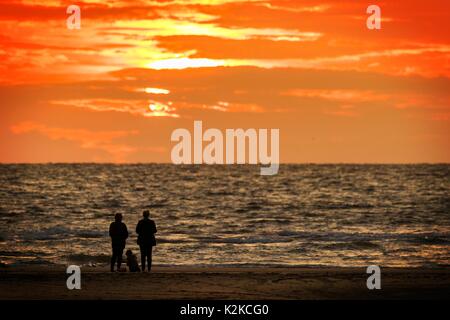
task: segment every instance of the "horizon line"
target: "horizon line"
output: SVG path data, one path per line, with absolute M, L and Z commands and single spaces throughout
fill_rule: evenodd
M 244 165 L 251 166 L 266 166 L 271 164 L 264 164 L 260 163 L 254 164 L 247 163 L 241 164 L 234 163 L 230 164 L 205 164 L 207 163 L 197 164 L 192 163 L 190 164 L 174 164 L 171 162 L 94 162 L 96 161 L 88 162 L 90 161 L 82 162 L 50 162 L 0 162 L 0 165 L 37 165 L 60 164 L 85 164 L 108 165 L 131 165 L 168 164 L 176 166 L 240 166 Z M 450 165 L 450 162 L 281 162 L 277 165 L 422 165 Z

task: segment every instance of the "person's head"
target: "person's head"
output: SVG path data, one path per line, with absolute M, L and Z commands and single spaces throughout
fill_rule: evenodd
M 132 255 L 133 254 L 131 250 L 129 248 L 126 252 L 126 255 L 127 257 Z
M 144 210 L 143 213 L 143 217 L 145 218 L 149 218 L 150 213 L 149 210 Z
M 122 214 L 118 213 L 116 214 L 115 215 L 115 221 L 117 222 L 121 222 L 122 220 Z

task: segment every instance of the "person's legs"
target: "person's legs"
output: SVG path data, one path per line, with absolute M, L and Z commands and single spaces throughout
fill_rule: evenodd
M 145 252 L 144 248 L 145 249 L 143 245 L 140 245 L 141 262 L 141 266 L 143 273 L 145 270 Z
M 148 270 L 150 273 L 152 266 L 152 246 L 149 246 L 148 249 L 147 253 L 148 255 L 147 254 L 148 264 Z
M 118 248 L 117 249 L 117 261 L 118 271 L 120 271 L 120 268 L 122 263 L 122 259 L 124 247 L 120 247 Z
M 117 253 L 116 247 L 115 248 L 113 245 L 112 250 L 111 267 L 110 265 L 111 269 L 111 272 L 115 271 L 114 270 L 114 266 L 118 256 Z

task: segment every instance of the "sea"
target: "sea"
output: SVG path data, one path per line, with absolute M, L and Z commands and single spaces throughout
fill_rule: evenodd
M 108 228 L 116 213 L 122 213 L 130 234 L 126 246 L 138 255 L 135 228 L 144 210 L 148 209 L 157 226 L 157 245 L 154 250 L 154 264 L 161 266 L 190 266 L 209 267 L 218 266 L 253 267 L 257 266 L 286 267 L 359 267 L 373 264 L 386 267 L 448 267 L 450 263 L 450 164 L 373 165 L 355 164 L 281 164 L 278 175 L 261 177 L 259 165 L 184 165 L 162 164 L 1 164 L 0 169 L 0 262 L 2 266 L 74 264 L 96 266 L 109 265 L 111 249 Z

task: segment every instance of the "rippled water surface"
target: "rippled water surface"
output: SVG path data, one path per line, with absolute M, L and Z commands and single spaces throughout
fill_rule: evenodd
M 115 213 L 121 212 L 131 234 L 126 246 L 138 252 L 134 229 L 143 209 L 148 208 L 158 227 L 158 243 L 153 262 L 159 265 L 295 265 L 361 266 L 373 263 L 385 266 L 432 266 L 450 265 L 450 165 L 281 165 L 278 176 L 260 176 L 258 166 L 176 166 L 168 164 L 122 165 L 90 164 L 46 164 L 42 165 L 0 165 L 0 261 L 4 264 L 23 264 L 108 263 L 110 249 L 108 227 Z

